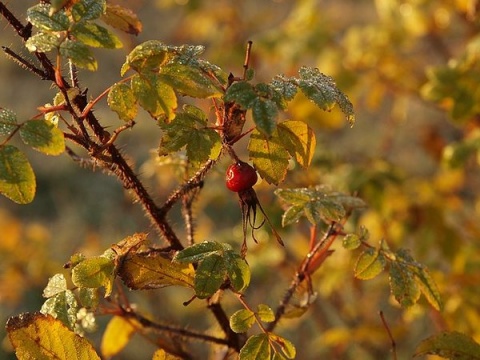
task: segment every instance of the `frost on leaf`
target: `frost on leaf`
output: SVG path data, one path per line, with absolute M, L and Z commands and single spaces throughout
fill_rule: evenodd
M 353 125 L 355 121 L 355 117 L 352 103 L 344 93 L 339 90 L 332 78 L 322 73 L 317 68 L 302 67 L 299 71 L 300 78 L 297 81 L 298 86 L 307 97 L 323 110 L 330 111 L 337 104 L 342 112 L 344 113 L 348 122 Z

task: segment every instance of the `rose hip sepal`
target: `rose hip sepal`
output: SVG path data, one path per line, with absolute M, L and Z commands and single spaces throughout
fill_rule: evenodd
M 280 245 L 284 246 L 282 239 L 273 226 L 262 207 L 253 188 L 249 188 L 238 192 L 240 205 L 242 214 L 242 226 L 243 230 L 244 238 L 241 250 L 242 257 L 246 257 L 247 247 L 246 237 L 247 235 L 247 228 L 250 224 L 252 237 L 256 244 L 258 242 L 253 231 L 261 228 L 266 220 L 272 230 L 273 234 Z M 257 205 L 264 217 L 263 221 L 259 225 L 255 226 L 256 219 Z

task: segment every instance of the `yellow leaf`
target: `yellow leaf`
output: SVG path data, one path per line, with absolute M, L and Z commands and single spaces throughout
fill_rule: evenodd
M 278 125 L 278 134 L 283 143 L 283 144 L 292 157 L 294 157 L 299 164 L 304 167 L 308 167 L 312 160 L 316 145 L 316 139 L 313 131 L 305 122 L 289 120 L 283 122 Z
M 147 238 L 147 234 L 143 233 L 136 233 L 132 235 L 125 238 L 112 246 L 112 250 L 120 257 L 124 256 L 131 252 L 137 252 L 140 247 L 146 242 Z
M 110 321 L 107 326 L 102 339 L 101 348 L 101 353 L 105 358 L 109 358 L 116 355 L 123 350 L 137 330 L 139 326 L 134 320 L 127 320 L 119 316 L 114 316 Z
M 130 253 L 124 259 L 121 266 L 118 271 L 118 274 L 129 288 L 134 289 L 154 289 L 174 285 L 189 287 L 193 288 L 194 271 L 192 266 L 188 264 L 172 263 L 171 260 L 162 256 L 158 253 L 149 254 L 141 253 L 138 254 Z
M 174 355 L 168 353 L 164 350 L 162 349 L 158 349 L 154 354 L 152 360 L 181 360 L 181 358 Z
M 10 318 L 7 323 L 6 328 L 11 342 L 15 350 L 17 358 L 20 360 L 26 359 L 47 360 L 51 359 L 68 360 L 89 360 L 100 359 L 93 347 L 86 339 L 76 334 L 65 326 L 61 321 L 56 319 L 49 315 L 45 315 L 38 313 L 26 313 L 21 315 Z

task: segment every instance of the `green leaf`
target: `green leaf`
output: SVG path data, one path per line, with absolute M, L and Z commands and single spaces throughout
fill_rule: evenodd
M 161 67 L 160 72 L 161 79 L 177 91 L 185 95 L 197 98 L 205 98 L 218 97 L 223 95 L 223 91 L 221 85 L 213 74 L 201 68 L 201 62 L 197 61 L 190 61 L 190 64 L 185 64 L 173 62 Z
M 25 45 L 30 52 L 47 52 L 59 47 L 61 43 L 62 39 L 55 34 L 50 33 L 46 32 L 40 32 L 27 39 L 26 43 L 25 41 Z
M 230 323 L 230 328 L 236 333 L 244 333 L 248 331 L 255 322 L 255 314 L 251 311 L 247 309 L 242 309 L 237 311 L 231 316 L 229 321 Z
M 54 296 L 59 293 L 63 292 L 67 290 L 67 283 L 65 278 L 63 274 L 55 274 L 54 276 L 50 278 L 46 287 L 43 291 L 43 297 L 48 298 Z
M 65 57 L 69 59 L 76 65 L 81 68 L 84 68 L 88 70 L 93 71 L 97 70 L 98 65 L 97 62 L 89 48 L 84 44 L 80 42 L 67 39 L 61 43 L 60 48 L 60 54 Z
M 417 302 L 421 294 L 421 292 L 415 280 L 415 275 L 408 266 L 399 261 L 392 261 L 390 264 L 390 271 L 389 269 L 391 291 L 395 298 L 403 308 L 413 306 Z
M 177 151 L 186 145 L 187 156 L 190 162 L 199 165 L 210 159 L 216 159 L 219 155 L 222 147 L 220 135 L 214 130 L 207 127 L 207 119 L 204 113 L 199 109 L 190 105 L 184 105 L 184 112 L 177 113 L 174 119 L 168 124 L 159 124 L 164 131 L 158 152 L 161 155 L 166 155 Z
M 128 55 L 125 63 L 122 67 L 121 73 L 122 77 L 130 67 L 131 68 L 138 72 L 143 73 L 154 70 L 158 70 L 163 63 L 167 61 L 168 58 L 169 48 L 160 41 L 150 40 L 135 47 Z
M 135 96 L 131 87 L 126 84 L 122 83 L 115 83 L 111 88 L 108 94 L 107 101 L 110 108 L 117 113 L 118 117 L 122 120 L 126 121 L 130 121 L 134 119 L 137 115 L 138 109 Z
M 281 123 L 277 126 L 279 136 L 285 148 L 293 158 L 294 157 L 299 164 L 304 167 L 308 167 L 312 160 L 316 145 L 316 139 L 313 131 L 305 122 L 288 120 Z
M 287 225 L 296 222 L 303 215 L 313 224 L 317 224 L 323 222 L 337 221 L 343 218 L 346 213 L 346 209 L 354 208 L 361 204 L 365 204 L 360 199 L 357 205 L 355 198 L 341 193 L 331 191 L 326 188 L 321 186 L 310 188 L 282 189 L 276 189 L 275 194 L 292 206 L 287 209 L 283 216 L 283 224 Z
M 169 259 L 164 257 L 159 253 L 147 254 L 130 252 L 121 260 L 121 265 L 117 270 L 118 275 L 130 289 L 137 290 L 144 290 L 161 288 L 174 285 L 193 288 L 194 278 L 194 271 L 192 266 L 187 264 L 175 263 Z
M 131 84 L 133 92 L 139 103 L 145 110 L 149 112 L 152 117 L 168 121 L 172 120 L 175 115 L 174 111 L 177 106 L 177 98 L 174 91 L 170 86 L 163 83 L 158 76 L 152 73 L 148 75 L 144 74 L 137 74 L 132 77 Z
M 259 130 L 264 134 L 268 136 L 271 136 L 276 128 L 277 125 L 275 120 L 278 115 L 278 109 L 277 104 L 273 101 L 269 99 L 265 99 L 259 97 L 253 102 L 252 107 L 252 114 L 254 122 Z
M 104 358 L 110 359 L 122 351 L 126 347 L 130 340 L 140 327 L 140 325 L 136 324 L 135 320 L 128 320 L 119 316 L 114 316 L 108 323 L 102 337 L 101 346 L 101 352 Z
M 371 279 L 375 277 L 382 272 L 385 267 L 386 263 L 385 257 L 376 249 L 372 248 L 368 248 L 362 252 L 357 260 L 354 271 L 355 277 L 362 280 L 366 280 Z
M 421 92 L 422 96 L 428 100 L 436 102 L 447 109 L 453 120 L 458 123 L 464 123 L 479 111 L 478 101 L 479 97 L 477 89 L 478 77 L 479 73 L 476 66 L 469 63 L 476 64 L 476 62 L 467 59 L 476 59 L 478 49 L 473 49 L 473 53 L 469 54 L 464 54 L 463 58 L 459 58 L 454 62 L 450 62 L 445 66 L 433 67 L 427 70 L 427 74 L 428 82 L 422 87 Z
M 257 314 L 261 321 L 269 323 L 269 322 L 273 322 L 275 319 L 275 315 L 273 311 L 268 305 L 264 304 L 259 304 L 258 307 Z
M 278 137 L 278 132 L 275 130 L 271 137 L 266 136 L 257 129 L 253 131 L 248 145 L 249 155 L 259 175 L 269 183 L 277 185 L 284 180 L 287 170 L 290 156 Z
M 239 360 L 262 360 L 271 358 L 271 349 L 268 335 L 264 333 L 260 334 L 249 337 L 247 341 L 240 351 L 239 356 Z
M 350 233 L 345 236 L 344 237 L 342 243 L 343 247 L 348 250 L 353 250 L 358 248 L 361 244 L 361 240 L 359 235 L 354 233 Z
M 212 296 L 220 287 L 224 282 L 226 270 L 223 257 L 217 254 L 212 254 L 200 262 L 196 270 L 194 283 L 195 293 L 198 298 L 206 298 Z
M 233 102 L 241 106 L 244 110 L 248 109 L 252 107 L 254 102 L 257 98 L 257 94 L 254 89 L 254 88 L 250 83 L 243 81 L 234 82 L 231 86 L 229 86 L 223 98 L 225 102 Z
M 237 254 L 232 251 L 225 251 L 224 258 L 227 274 L 230 280 L 231 284 L 235 291 L 240 292 L 244 291 L 248 286 L 250 284 L 251 276 L 250 268 L 245 260 L 241 256 Z
M 184 249 L 185 250 L 180 251 L 174 256 L 173 261 L 184 263 L 194 263 L 203 260 L 207 257 L 214 254 L 220 254 L 224 251 L 224 247 L 221 243 L 208 241 L 203 241 L 205 242 L 195 244 Z
M 9 135 L 18 128 L 16 114 L 10 110 L 2 108 L 0 108 L 0 135 Z
M 72 29 L 71 31 L 78 41 L 80 41 L 85 44 L 92 47 L 96 47 L 112 49 L 124 47 L 119 38 L 114 34 L 105 28 L 96 24 L 92 23 L 77 23 Z
M 30 120 L 25 122 L 20 129 L 20 135 L 24 143 L 41 152 L 47 155 L 61 155 L 65 150 L 65 141 L 63 132 L 50 122 L 45 120 Z
M 36 186 L 35 175 L 27 158 L 22 152 L 12 145 L 0 146 L 0 193 L 19 204 L 26 204 L 32 202 L 35 196 Z
M 269 338 L 277 344 L 280 345 L 280 348 L 284 356 L 288 359 L 294 359 L 296 355 L 296 350 L 293 344 L 288 340 L 275 334 L 269 334 Z
M 217 159 L 221 152 L 222 145 L 220 135 L 213 129 L 204 128 L 198 131 L 192 131 L 190 134 L 189 139 L 186 145 L 187 155 L 190 162 L 194 164 L 199 166 L 207 161 L 207 160 L 212 159 L 212 160 Z
M 32 7 L 27 10 L 27 20 L 32 23 L 32 25 L 42 30 L 51 31 L 64 31 L 69 29 L 70 22 L 67 16 L 64 11 L 59 11 L 54 13 L 50 15 L 51 10 L 50 5 L 46 4 L 39 4 Z
M 469 159 L 480 151 L 480 130 L 472 130 L 462 141 L 457 142 L 453 142 L 449 144 L 443 148 L 443 157 L 442 161 L 450 167 L 455 169 L 457 168 L 464 167 Z
M 414 275 L 414 279 L 418 287 L 429 303 L 437 310 L 442 310 L 443 304 L 439 291 L 428 270 L 425 266 L 415 261 L 413 257 L 410 254 L 408 250 L 404 249 L 399 249 L 395 254 L 398 262 Z
M 434 308 L 439 311 L 441 311 L 443 307 L 443 302 L 438 289 L 429 272 L 427 268 L 421 267 L 422 268 L 416 267 L 414 270 L 416 282 L 420 289 L 422 293 L 430 304 Z
M 88 258 L 81 262 L 72 269 L 72 281 L 76 287 L 94 288 L 105 287 L 105 296 L 109 296 L 112 290 L 114 275 L 115 264 L 113 260 L 103 256 L 98 256 L 96 257 Z
M 99 303 L 99 294 L 98 289 L 90 288 L 81 288 L 79 289 L 78 290 L 78 299 L 81 307 L 83 307 L 89 309 L 96 309 Z
M 324 221 L 337 221 L 341 219 L 345 216 L 346 211 L 342 201 L 344 194 L 329 191 L 321 187 L 314 188 L 282 189 L 276 189 L 275 194 L 288 203 L 293 204 L 292 208 L 288 208 L 283 217 L 283 224 L 290 224 L 296 221 L 303 215 L 313 224 L 317 224 Z
M 135 13 L 131 10 L 118 5 L 111 4 L 107 3 L 106 12 L 102 16 L 102 20 L 107 24 L 112 27 L 122 31 L 130 34 L 137 35 L 142 31 L 142 24 Z
M 77 302 L 75 296 L 72 291 L 68 290 L 60 292 L 49 298 L 45 302 L 42 306 L 40 312 L 46 315 L 50 315 L 59 320 L 63 322 L 68 328 L 73 330 L 77 321 L 77 315 L 78 307 Z
M 73 5 L 72 10 L 72 15 L 76 22 L 83 21 L 93 20 L 98 19 L 101 15 L 105 13 L 106 7 L 106 0 L 81 0 Z
M 337 201 L 333 199 L 331 199 L 327 198 L 319 198 L 315 199 L 316 201 L 309 202 L 305 208 L 304 211 L 307 218 L 312 224 L 318 224 L 323 221 L 327 222 L 334 221 L 339 221 L 345 216 L 346 212 L 344 207 Z
M 347 96 L 340 91 L 332 78 L 322 73 L 317 68 L 302 67 L 299 71 L 300 78 L 297 83 L 299 87 L 306 96 L 318 106 L 325 111 L 330 111 L 337 104 L 346 117 L 348 122 L 353 125 L 355 121 L 353 106 Z
M 437 355 L 445 358 L 459 360 L 471 360 L 480 359 L 480 345 L 470 337 L 460 332 L 452 331 L 454 332 L 441 332 L 422 341 L 417 347 L 414 356 L 415 357 L 430 355 Z
M 45 315 L 38 313 L 31 314 L 27 313 L 9 319 L 6 326 L 9 338 L 18 359 L 32 359 L 41 360 L 58 359 L 81 360 L 100 360 L 93 347 L 86 339 L 76 334 L 65 326 L 62 322 L 49 315 Z
M 293 100 L 297 92 L 298 88 L 296 83 L 296 79 L 291 79 L 286 77 L 282 75 L 279 75 L 274 78 L 270 84 L 274 90 L 281 94 L 283 98 L 288 101 Z
M 298 222 L 302 215 L 304 215 L 304 210 L 303 206 L 299 206 L 295 205 L 290 207 L 286 210 L 282 216 L 282 226 L 284 227 L 294 223 Z
M 300 207 L 304 207 L 307 202 L 311 201 L 315 197 L 314 190 L 307 188 L 298 188 L 290 189 L 276 189 L 274 194 L 287 203 L 291 205 L 295 205 Z
M 255 76 L 255 72 L 252 68 L 248 68 L 247 70 L 246 68 L 245 76 L 245 80 L 247 81 L 251 81 L 253 80 Z

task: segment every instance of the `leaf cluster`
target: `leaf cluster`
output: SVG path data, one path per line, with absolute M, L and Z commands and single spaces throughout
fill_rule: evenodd
M 104 0 L 83 0 L 78 2 L 62 1 L 50 4 L 42 3 L 29 8 L 27 12 L 27 19 L 38 31 L 28 39 L 25 45 L 30 52 L 44 53 L 56 50 L 60 56 L 70 59 L 76 66 L 90 70 L 96 70 L 98 66 L 97 62 L 90 48 L 100 48 L 115 49 L 123 46 L 119 38 L 111 31 L 96 22 L 101 20 L 109 25 L 129 33 L 137 34 L 141 29 L 141 24 L 132 12 L 117 5 L 110 5 Z
M 173 260 L 181 264 L 189 264 L 193 263 L 197 264 L 194 279 L 194 285 L 195 295 L 199 298 L 207 298 L 212 296 L 225 285 L 225 280 L 228 280 L 233 290 L 237 292 L 243 292 L 249 285 L 251 276 L 250 269 L 245 260 L 239 254 L 234 251 L 230 245 L 216 242 L 204 241 L 204 242 L 193 245 L 177 253 Z
M 399 304 L 404 308 L 410 307 L 416 304 L 422 293 L 433 308 L 440 312 L 443 307 L 443 302 L 436 284 L 425 265 L 419 263 L 413 258 L 408 250 L 404 249 L 400 249 L 393 252 L 385 241 L 381 241 L 379 247 L 373 247 L 368 243 L 369 233 L 365 228 L 361 228 L 359 233 L 351 233 L 344 237 L 343 243 L 343 247 L 350 250 L 365 247 L 358 257 L 355 265 L 354 272 L 356 279 L 366 280 L 373 279 L 386 269 L 388 269 L 391 293 Z

